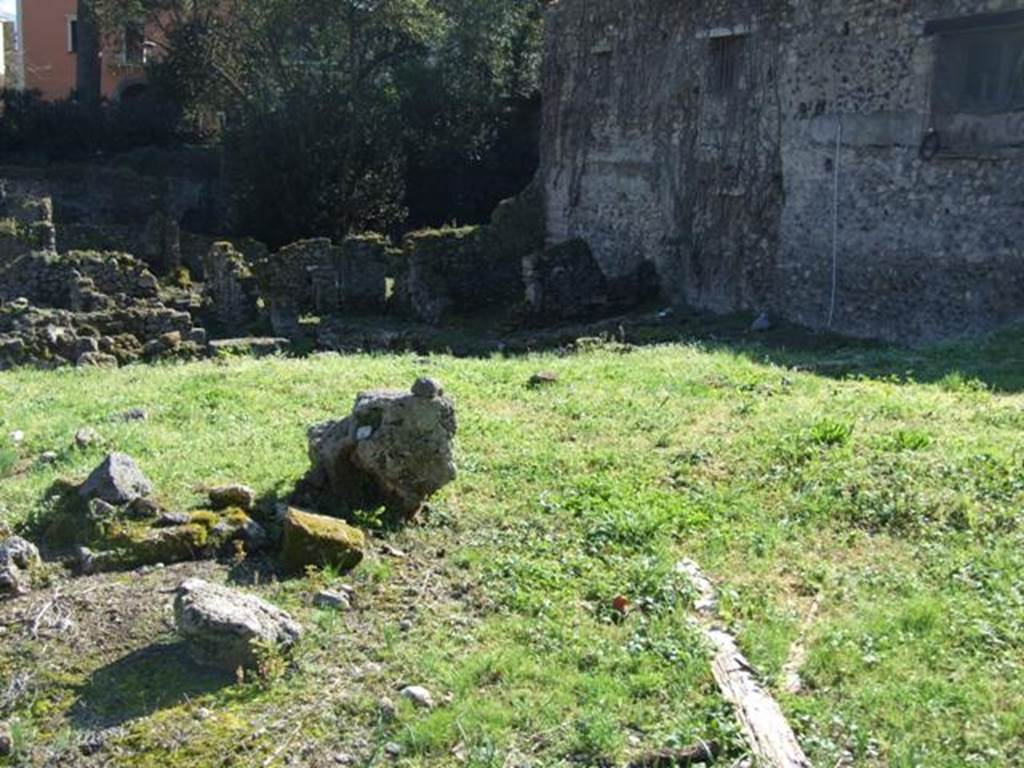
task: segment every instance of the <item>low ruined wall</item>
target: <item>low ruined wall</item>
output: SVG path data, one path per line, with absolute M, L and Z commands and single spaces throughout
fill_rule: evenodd
M 122 297 L 126 301 L 156 299 L 159 291 L 158 281 L 142 262 L 127 254 L 79 252 L 60 255 L 37 251 L 24 251 L 5 258 L 0 252 L 0 299 L 8 301 L 23 297 L 37 307 L 72 308 L 74 290 L 80 278 L 87 280 L 91 289 L 110 297 Z
M 1019 172 L 1024 164 L 1024 123 L 943 113 L 936 105 L 936 75 L 941 59 L 936 20 L 1024 9 L 1024 0 L 941 0 L 911 4 L 890 0 L 821 0 L 678 3 L 671 0 L 564 0 L 551 10 L 544 78 L 545 106 L 541 169 L 549 245 L 579 237 L 587 242 L 607 278 L 620 278 L 646 260 L 655 266 L 667 299 L 717 311 L 768 310 L 816 328 L 914 342 L 983 331 L 1024 318 L 1024 217 L 1020 216 Z M 937 127 L 945 152 L 921 151 L 930 127 Z
M 519 196 L 503 202 L 495 211 L 490 224 L 481 226 L 424 230 L 410 233 L 403 239 L 401 262 L 397 281 L 395 302 L 399 309 L 429 323 L 438 323 L 449 313 L 467 314 L 523 301 L 525 288 L 522 267 L 524 257 L 543 250 L 544 242 L 542 197 L 538 186 L 531 186 Z
M 76 250 L 128 251 L 142 258 L 160 273 L 170 273 L 180 265 L 179 228 L 206 231 L 223 231 L 228 229 L 226 196 L 214 162 L 175 162 L 174 153 L 154 150 L 150 160 L 86 163 L 37 167 L 21 166 L 0 166 L 0 187 L 17 199 L 52 200 L 52 219 L 56 229 L 54 248 L 61 252 Z

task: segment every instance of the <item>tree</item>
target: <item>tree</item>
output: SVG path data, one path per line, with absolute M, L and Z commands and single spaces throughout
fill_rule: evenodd
M 76 89 L 77 97 L 84 106 L 91 109 L 98 109 L 101 103 L 102 79 L 101 39 L 99 21 L 93 0 L 77 0 L 77 20 Z
M 531 152 L 505 152 L 510 160 L 494 163 L 497 148 L 526 145 L 532 137 L 522 129 L 524 115 L 535 109 L 542 0 L 95 0 L 111 23 L 144 16 L 159 30 L 154 38 L 160 52 L 151 68 L 152 81 L 174 97 L 194 123 L 210 124 L 212 115 L 226 116 L 227 129 L 222 138 L 228 167 L 234 169 L 245 228 L 275 244 L 300 236 L 343 234 L 354 229 L 395 229 L 405 222 L 405 204 L 414 206 L 414 223 L 437 223 L 447 217 L 479 219 L 501 198 L 524 185 L 532 173 Z

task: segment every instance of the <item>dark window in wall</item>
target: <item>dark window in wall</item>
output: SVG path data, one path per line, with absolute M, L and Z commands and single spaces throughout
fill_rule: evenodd
M 141 65 L 145 63 L 145 36 L 144 25 L 137 23 L 132 23 L 125 26 L 124 33 L 124 40 L 123 63 L 127 65 Z
M 76 17 L 68 17 L 67 38 L 68 53 L 78 53 L 78 21 Z
M 1024 147 L 1024 11 L 976 15 L 937 20 L 926 24 L 925 33 L 935 37 L 934 48 L 935 59 L 930 121 L 935 136 L 930 141 L 939 152 L 953 156 L 962 154 L 971 155 L 993 151 L 1019 153 Z
M 1013 26 L 945 33 L 940 35 L 938 44 L 933 107 L 937 110 L 948 113 L 983 114 L 1006 112 L 1024 109 L 1024 24 Z
M 709 57 L 707 63 L 707 89 L 710 94 L 719 95 L 731 93 L 740 87 L 743 63 L 745 59 L 746 35 L 730 35 L 710 38 L 708 42 Z

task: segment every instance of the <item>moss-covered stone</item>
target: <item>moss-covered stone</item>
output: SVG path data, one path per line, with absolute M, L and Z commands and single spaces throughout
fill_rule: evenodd
M 264 537 L 262 529 L 241 509 L 228 509 L 221 513 L 203 510 L 188 513 L 183 522 L 167 526 L 166 519 L 140 520 L 127 519 L 122 515 L 96 522 L 85 536 L 79 537 L 77 542 L 90 550 L 93 570 L 112 570 L 164 563 L 174 563 L 213 557 L 220 553 L 230 553 L 232 545 L 250 543 L 255 537 Z
M 366 543 L 364 533 L 339 519 L 305 512 L 293 508 L 288 510 L 284 523 L 284 538 L 282 554 L 282 561 L 287 570 L 294 573 L 303 571 L 308 566 L 331 566 L 343 571 L 351 570 L 362 561 Z
M 208 510 L 198 510 L 190 514 L 190 522 L 200 526 L 208 530 L 212 530 L 221 520 L 220 516 L 215 512 Z
M 172 563 L 198 559 L 210 555 L 211 541 L 209 530 L 202 525 L 193 523 L 167 528 L 154 528 L 144 525 L 114 523 L 106 526 L 102 540 L 104 547 L 97 561 L 101 570 L 122 567 L 134 567 L 159 563 Z

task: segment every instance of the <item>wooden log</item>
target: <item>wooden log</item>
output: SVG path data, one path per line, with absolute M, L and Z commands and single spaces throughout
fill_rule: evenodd
M 716 595 L 713 586 L 695 562 L 687 560 L 677 565 L 678 571 L 688 576 L 697 594 L 695 605 L 706 636 L 714 650 L 712 673 L 723 696 L 732 705 L 752 753 L 763 768 L 812 768 L 812 764 L 803 752 L 777 701 L 759 684 L 755 671 L 740 651 L 732 635 L 719 626 Z

